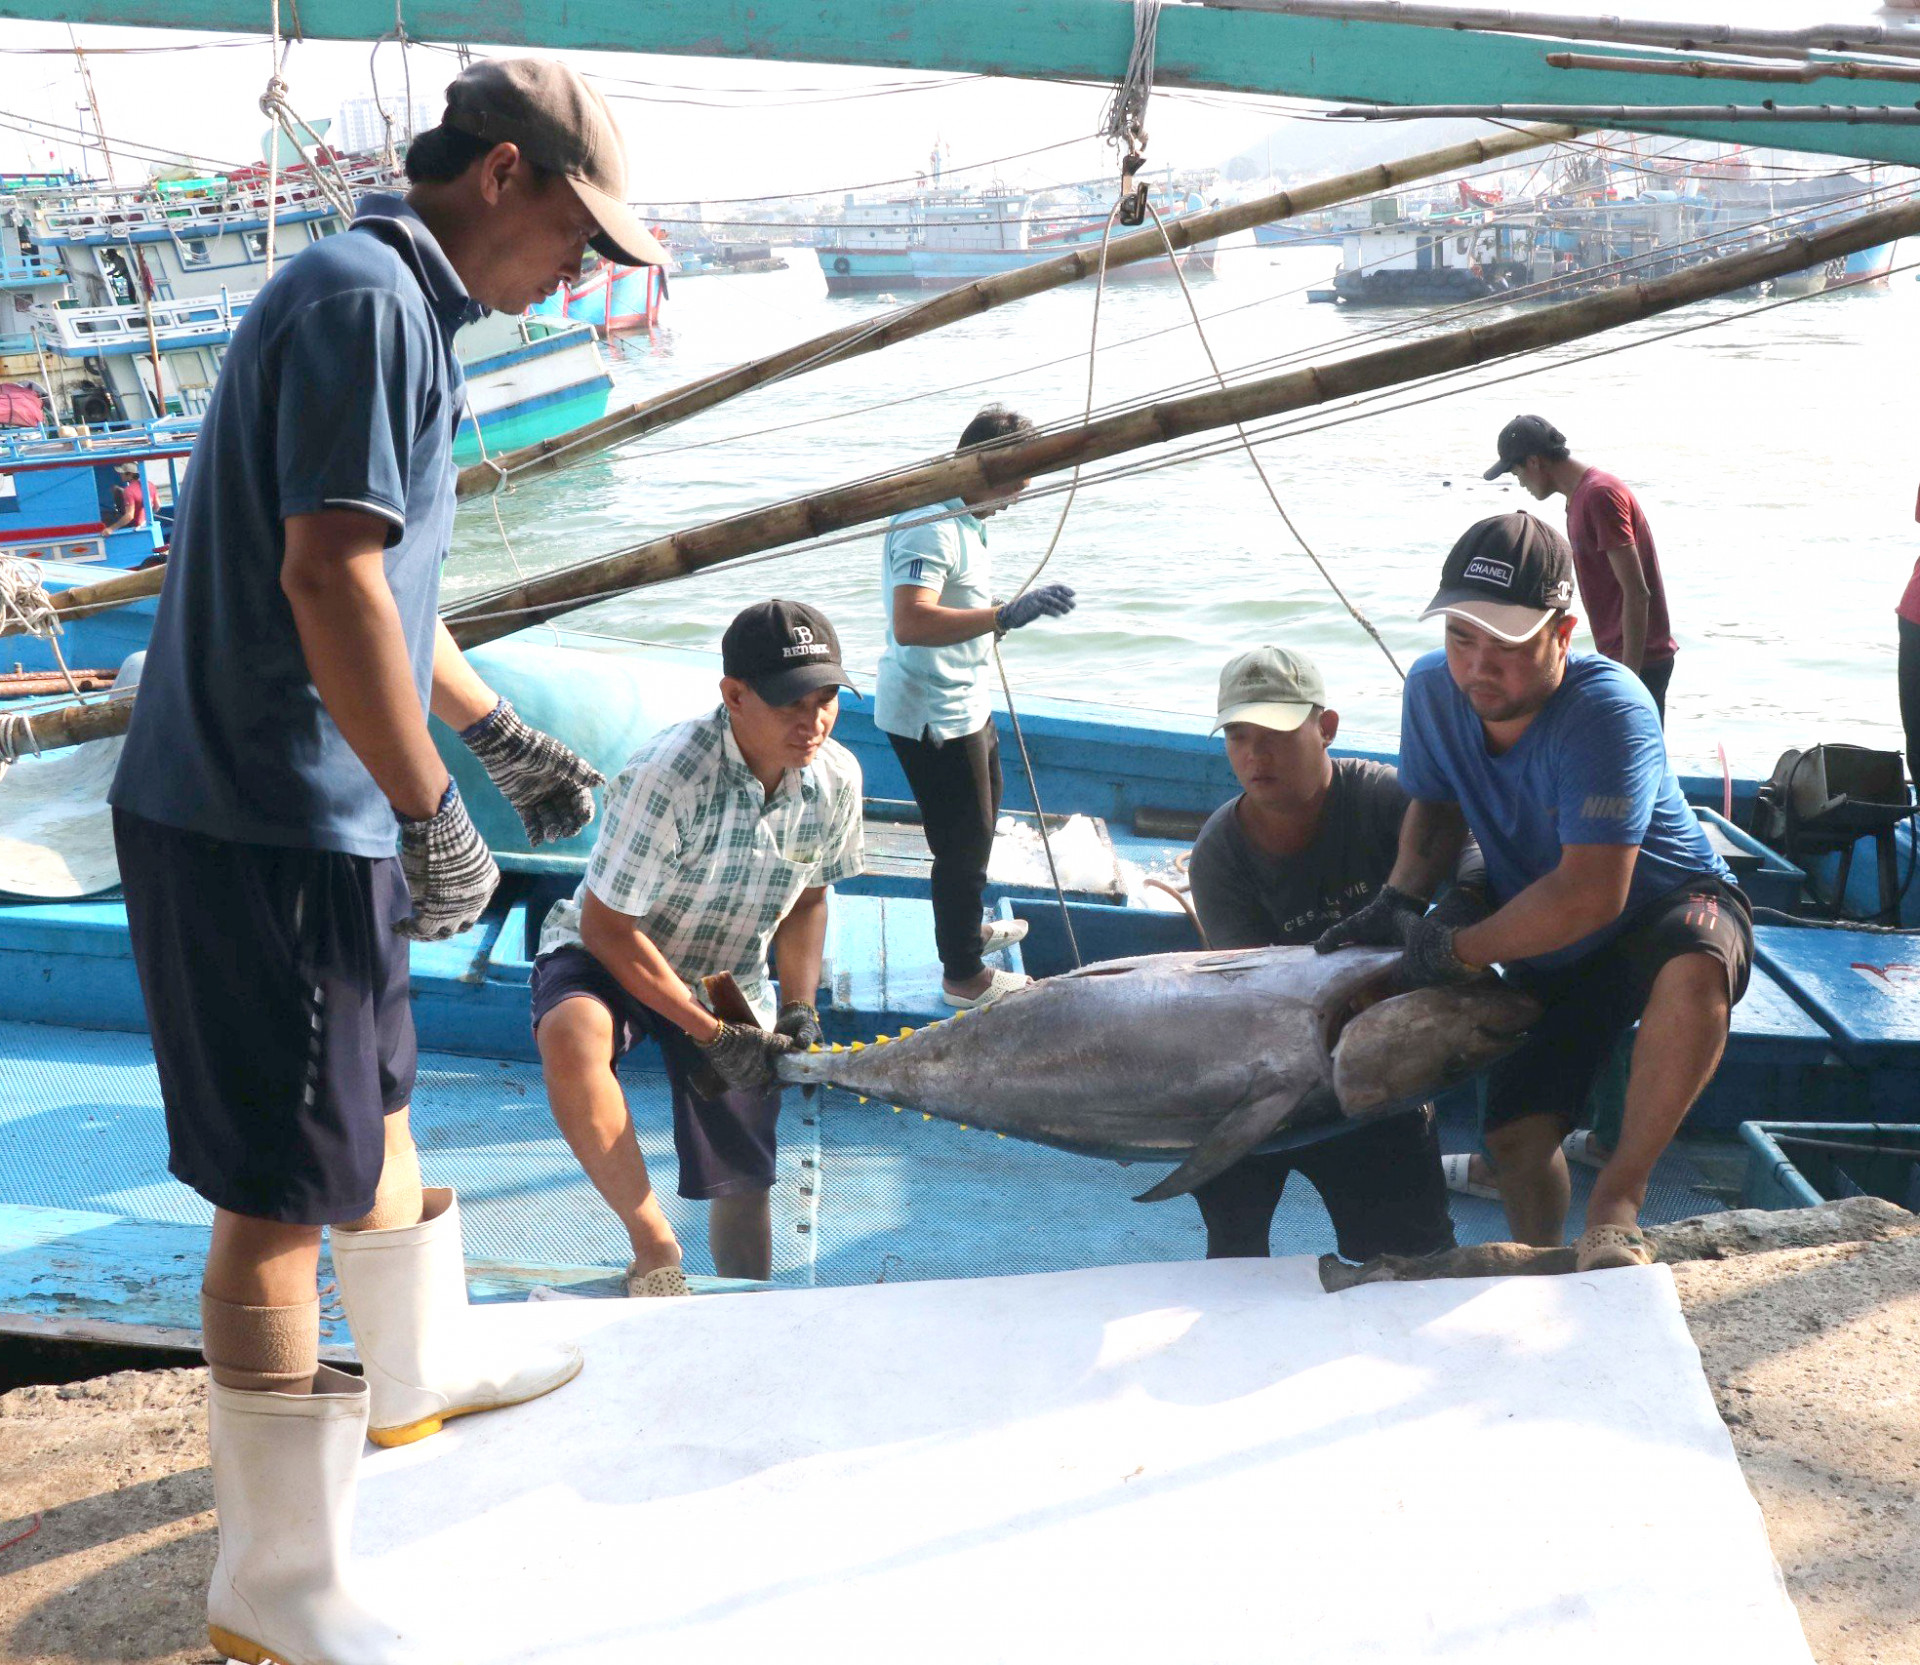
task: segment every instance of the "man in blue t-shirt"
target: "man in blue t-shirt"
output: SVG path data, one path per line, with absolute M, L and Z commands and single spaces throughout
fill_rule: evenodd
M 1404 686 L 1399 780 L 1411 799 L 1392 876 L 1373 904 L 1321 937 L 1319 947 L 1401 942 L 1403 978 L 1412 986 L 1480 981 L 1497 965 L 1544 1000 L 1547 1012 L 1524 1044 L 1489 1073 L 1485 1133 L 1511 1230 L 1524 1243 L 1559 1245 L 1571 1194 L 1561 1141 L 1618 1038 L 1639 1021 L 1620 1142 L 1596 1180 L 1578 1253 L 1581 1270 L 1649 1262 L 1636 1221 L 1653 1168 L 1716 1067 L 1750 970 L 1753 942 L 1749 907 L 1679 791 L 1652 698 L 1638 678 L 1608 658 L 1571 654 L 1573 567 L 1566 539 L 1534 516 L 1516 512 L 1477 523 L 1454 546 L 1425 617 L 1445 616 L 1446 650 L 1419 659 Z M 1447 873 L 1470 832 L 1485 856 L 1492 912 L 1474 923 L 1417 910 Z
M 450 1189 L 423 1189 L 407 1116 L 416 1058 L 408 991 L 408 938 L 445 939 L 477 922 L 499 877 L 429 734 L 428 711 L 460 733 L 537 843 L 572 835 L 590 819 L 599 775 L 557 740 L 531 729 L 478 678 L 438 619 L 437 601 L 454 515 L 453 437 L 465 404 L 453 333 L 488 307 L 516 314 L 579 273 L 586 246 L 630 263 L 664 259 L 626 206 L 625 148 L 607 107 L 576 73 L 552 60 L 476 62 L 449 86 L 445 117 L 410 146 L 407 197 L 366 197 L 352 226 L 283 264 L 237 326 L 191 458 L 150 650 L 111 797 L 133 954 L 143 987 L 175 1174 L 215 1206 L 201 1301 L 219 1542 L 208 1600 L 209 1638 L 221 1656 L 397 1665 L 443 1654 L 360 1601 L 342 1557 L 362 1439 L 396 1445 L 435 1433 L 446 1418 L 525 1401 L 563 1385 L 580 1367 L 573 1349 L 494 1342 L 467 1320 L 458 1206 Z M 365 1377 L 319 1367 L 316 1268 L 323 1227 Z

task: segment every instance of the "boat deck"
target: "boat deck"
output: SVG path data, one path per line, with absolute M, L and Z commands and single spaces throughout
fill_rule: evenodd
M 1205 1248 L 1196 1208 L 1183 1201 L 1143 1206 L 1130 1200 L 1161 1171 L 1086 1159 L 899 1112 L 828 1089 L 811 1102 L 789 1095 L 774 1200 L 775 1285 L 801 1287 L 979 1276 L 1200 1258 Z M 141 1331 L 168 1340 L 198 1329 L 197 1288 L 210 1207 L 169 1175 L 158 1085 L 145 1035 L 4 1022 L 0 1031 L 0 1233 L 0 1306 L 13 1326 L 52 1333 Z M 429 1180 L 458 1187 L 475 1295 L 516 1299 L 539 1285 L 610 1294 L 627 1245 L 552 1126 L 537 1063 L 431 1052 L 422 1057 L 413 1121 Z M 701 1206 L 678 1199 L 666 1083 L 645 1052 L 625 1080 L 648 1164 L 695 1273 L 709 1271 Z M 1272 1231 L 1276 1255 L 1332 1251 L 1332 1226 L 1311 1185 L 1289 1185 Z M 1649 1199 L 1648 1219 L 1662 1221 L 1721 1208 L 1682 1150 L 1664 1159 Z M 1463 1242 L 1506 1236 L 1497 1204 L 1455 1196 L 1454 1219 Z M 1454 1150 L 1473 1146 L 1471 1113 L 1449 1117 L 1445 1141 Z M 1575 1226 L 1592 1175 L 1577 1168 Z M 336 1309 L 329 1312 L 328 1343 L 345 1345 Z

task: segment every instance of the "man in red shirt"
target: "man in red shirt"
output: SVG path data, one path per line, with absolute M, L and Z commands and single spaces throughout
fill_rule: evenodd
M 137 464 L 125 463 L 118 466 L 118 481 L 113 490 L 113 510 L 117 518 L 104 528 L 110 532 L 128 528 L 137 528 L 146 525 L 147 509 L 147 495 Z
M 1665 698 L 1677 645 L 1671 633 L 1663 584 L 1649 524 L 1633 492 L 1618 478 L 1571 457 L 1563 434 L 1543 417 L 1523 414 L 1505 425 L 1497 439 L 1499 462 L 1484 475 L 1490 481 L 1509 471 L 1537 501 L 1558 494 L 1567 498 L 1567 524 L 1582 605 L 1601 653 L 1633 670 L 1650 690 L 1664 726 Z

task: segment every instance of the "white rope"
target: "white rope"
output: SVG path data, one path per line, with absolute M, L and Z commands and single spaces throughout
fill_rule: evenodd
M 525 582 L 527 574 L 504 523 L 499 503 L 500 488 L 507 478 L 507 471 L 489 455 L 478 414 L 472 402 L 471 390 L 469 386 L 465 390 L 465 407 L 468 418 L 472 423 L 480 455 L 480 464 L 490 469 L 496 477 L 494 490 L 486 494 L 499 539 L 519 580 Z M 562 635 L 557 625 L 550 619 L 545 623 L 556 645 L 562 644 Z
M 28 634 L 49 638 L 58 634 L 61 627 L 58 614 L 36 572 L 23 560 L 0 555 L 0 635 Z
M 1010 680 L 995 634 L 991 651 L 1008 709 L 1010 723 L 1034 805 L 1036 824 L 1075 967 L 1083 965 L 1071 914 L 1057 868 L 1035 772 L 1021 728 Z M 1123 204 L 1118 200 L 1110 210 L 1103 229 L 1087 356 L 1087 379 L 1083 419 L 1089 418 L 1093 406 L 1097 361 L 1099 317 L 1107 272 L 1107 260 L 1113 227 Z M 1074 466 L 1056 525 L 1042 557 L 1009 600 L 1016 600 L 1033 586 L 1052 558 L 1058 546 L 1079 485 L 1081 466 Z
M 28 634 L 48 640 L 58 667 L 75 699 L 85 700 L 65 660 L 57 639 L 61 630 L 60 618 L 35 570 L 24 561 L 0 555 L 0 636 Z M 0 712 L 0 779 L 19 756 L 40 754 L 28 714 L 16 712 Z
M 1289 533 L 1352 617 L 1375 642 L 1402 682 L 1406 675 L 1376 626 L 1350 599 L 1295 524 L 1281 500 L 1242 423 L 1235 422 L 1234 431 L 1248 459 Z M 1146 208 L 1159 232 L 1190 312 L 1196 333 L 1218 386 L 1225 390 L 1229 385 L 1218 364 L 1182 268 L 1160 214 L 1149 202 Z
M 26 714 L 0 713 L 0 779 L 3 779 L 10 766 L 26 755 L 40 756 L 40 748 L 34 735 L 30 719 Z

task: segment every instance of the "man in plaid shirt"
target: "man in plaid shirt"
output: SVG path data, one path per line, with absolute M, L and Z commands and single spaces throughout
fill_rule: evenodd
M 836 633 L 822 614 L 802 604 L 775 600 L 749 607 L 736 617 L 723 638 L 722 704 L 711 715 L 664 730 L 644 743 L 607 790 L 605 818 L 583 882 L 574 896 L 555 905 L 545 923 L 533 975 L 533 1020 L 553 1114 L 584 1170 L 630 1234 L 634 1257 L 625 1277 L 630 1296 L 685 1295 L 681 1248 L 651 1188 L 615 1067 L 625 1051 L 650 1034 L 661 1048 L 671 1086 L 681 1196 L 710 1201 L 708 1235 L 715 1271 L 724 1276 L 765 1279 L 771 1272 L 770 1192 L 775 1172 L 778 1055 L 820 1039 L 816 1009 L 830 885 L 862 871 L 862 780 L 853 756 L 830 739 L 845 678 Z M 764 1024 L 774 1009 L 767 973 L 770 947 L 784 1001 L 771 1029 L 725 1023 L 702 1005 L 693 988 L 702 976 L 731 972 Z

